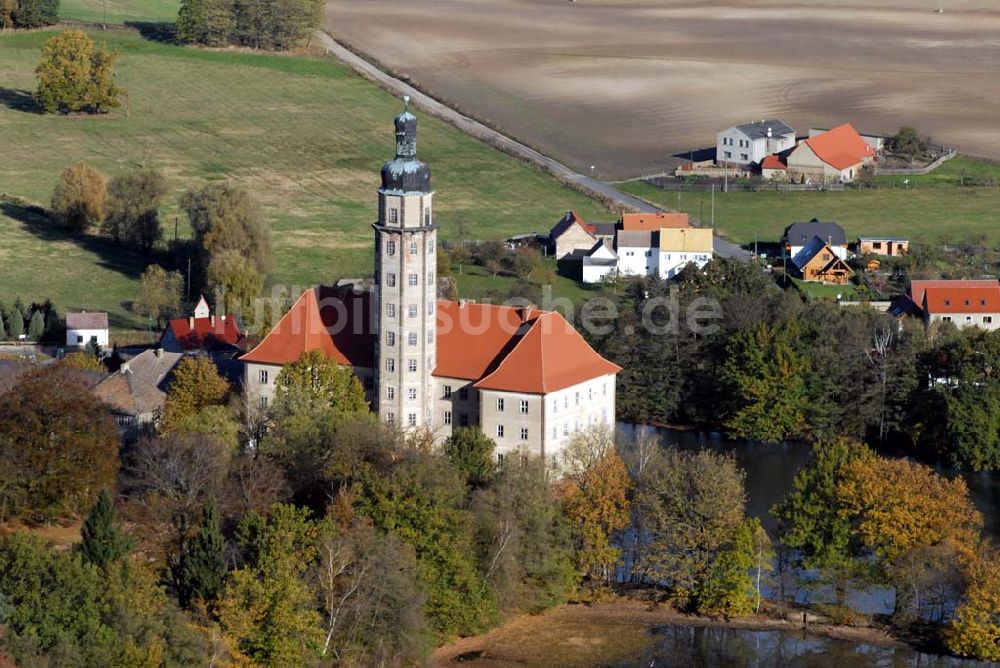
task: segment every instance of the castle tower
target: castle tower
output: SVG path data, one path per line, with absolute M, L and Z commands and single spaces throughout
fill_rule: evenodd
M 376 337 L 375 356 L 378 399 L 376 403 L 380 420 L 409 429 L 421 427 L 432 428 L 434 392 L 433 373 L 436 360 L 436 226 L 433 222 L 430 169 L 416 157 L 416 117 L 407 110 L 409 98 L 404 96 L 404 111 L 395 117 L 396 157 L 381 168 L 381 186 L 378 191 L 379 213 L 375 225 Z

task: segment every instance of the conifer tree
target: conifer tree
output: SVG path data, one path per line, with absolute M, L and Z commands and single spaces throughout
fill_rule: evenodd
M 189 605 L 193 600 L 214 601 L 222 590 L 227 572 L 227 565 L 225 559 L 225 542 L 220 530 L 218 503 L 214 495 L 209 497 L 203 509 L 203 516 L 195 536 L 188 544 L 182 568 L 180 599 L 185 606 Z
M 24 334 L 24 321 L 23 316 L 19 308 L 15 304 L 15 307 L 12 311 L 9 324 L 10 328 L 10 335 L 11 339 L 16 340 L 20 338 L 20 336 Z
M 5 328 L 4 323 L 3 310 L 4 309 L 0 308 L 0 341 L 4 341 L 7 337 Z
M 83 560 L 102 568 L 128 554 L 133 546 L 133 540 L 119 529 L 115 522 L 115 509 L 106 490 L 102 490 L 81 529 L 82 539 L 79 550 Z
M 28 327 L 28 338 L 33 341 L 39 341 L 43 336 L 45 329 L 45 325 L 43 316 L 41 310 L 35 310 L 30 319 Z

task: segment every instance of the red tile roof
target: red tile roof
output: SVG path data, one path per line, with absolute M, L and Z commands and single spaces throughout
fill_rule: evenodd
M 821 160 L 837 169 L 845 169 L 875 155 L 874 149 L 866 143 L 850 123 L 845 123 L 813 137 L 803 140 Z
M 475 384 L 475 388 L 525 393 L 542 394 L 563 389 L 600 376 L 619 373 L 621 367 L 603 358 L 591 348 L 578 332 L 558 312 L 539 312 L 526 325 L 526 330 L 519 336 L 516 344 L 510 352 L 504 356 L 495 370 Z
M 782 170 L 787 170 L 787 165 L 785 160 L 778 155 L 774 154 L 767 156 L 761 161 L 761 169 Z
M 621 368 L 598 355 L 560 314 L 536 309 L 439 300 L 437 304 L 437 363 L 434 376 L 481 381 L 476 387 L 533 393 L 549 392 L 601 375 L 617 373 Z M 319 349 L 342 364 L 368 368 L 374 365 L 374 345 L 370 294 L 325 288 L 318 288 L 305 292 L 259 345 L 242 357 L 242 361 L 269 364 L 286 364 L 296 361 L 303 352 Z
M 924 296 L 926 288 L 992 288 L 996 289 L 1000 284 L 997 279 L 990 279 L 988 280 L 912 280 L 910 284 L 910 288 L 909 292 L 913 302 L 918 306 L 922 308 L 924 301 Z
M 926 287 L 924 302 L 925 311 L 932 314 L 1000 313 L 1000 287 Z
M 688 213 L 670 212 L 662 213 L 622 213 L 621 229 L 629 231 L 657 231 L 662 228 L 670 228 L 674 229 L 691 227 Z
M 181 345 L 184 350 L 191 350 L 205 348 L 217 344 L 224 344 L 235 345 L 241 340 L 241 333 L 234 318 L 230 316 L 220 317 L 215 316 L 200 318 L 180 318 L 170 320 L 168 326 L 172 334 Z
M 555 239 L 565 233 L 568 229 L 574 225 L 578 225 L 585 230 L 588 234 L 593 235 L 596 230 L 596 226 L 585 223 L 583 219 L 574 211 L 571 210 L 566 212 L 562 219 L 554 226 L 550 232 L 550 238 Z

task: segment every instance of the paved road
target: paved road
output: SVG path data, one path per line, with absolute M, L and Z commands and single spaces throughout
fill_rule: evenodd
M 385 72 L 339 43 L 323 31 L 316 31 L 316 37 L 322 47 L 362 75 L 397 95 L 408 95 L 412 102 L 429 113 L 453 125 L 464 132 L 485 142 L 509 154 L 532 163 L 568 182 L 603 199 L 635 211 L 655 213 L 664 210 L 659 207 L 620 191 L 612 185 L 575 172 L 567 166 L 461 113 L 403 81 Z M 725 257 L 749 258 L 751 253 L 716 235 L 714 239 L 714 248 L 717 255 Z

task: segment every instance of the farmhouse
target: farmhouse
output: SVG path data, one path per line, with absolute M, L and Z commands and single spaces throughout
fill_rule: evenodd
M 838 256 L 829 244 L 817 236 L 812 239 L 797 253 L 791 258 L 788 269 L 792 275 L 806 281 L 839 284 L 843 284 L 848 282 L 853 272 L 843 259 Z
M 119 431 L 125 439 L 133 438 L 146 428 L 155 426 L 161 419 L 165 405 L 167 392 L 173 371 L 183 357 L 181 353 L 165 351 L 159 348 L 154 350 L 147 350 L 122 363 L 118 371 L 98 383 L 93 390 L 98 399 L 109 406 L 115 416 Z
M 522 449 L 548 458 L 558 453 L 576 430 L 598 423 L 615 424 L 615 380 L 620 367 L 599 356 L 560 314 L 531 307 L 511 307 L 436 299 L 437 226 L 434 221 L 430 170 L 416 155 L 416 118 L 406 110 L 396 118 L 396 158 L 382 167 L 377 221 L 374 225 L 376 283 L 371 291 L 349 287 L 319 287 L 307 290 L 259 345 L 243 356 L 244 386 L 250 400 L 265 405 L 275 397 L 275 385 L 283 365 L 296 361 L 304 351 L 319 350 L 357 374 L 381 422 L 409 431 L 424 430 L 437 439 L 449 437 L 454 427 L 479 425 L 497 444 L 497 458 Z M 568 215 L 555 240 L 566 237 L 567 230 L 584 229 L 577 217 Z
M 787 257 L 794 257 L 817 236 L 824 241 L 840 259 L 846 260 L 848 251 L 847 246 L 846 235 L 842 227 L 834 222 L 824 222 L 814 218 L 807 222 L 796 222 L 786 227 L 782 239 L 784 251 Z
M 787 173 L 791 179 L 804 178 L 814 181 L 825 182 L 830 181 L 848 183 L 858 177 L 862 168 L 874 160 L 876 153 L 874 148 L 866 142 L 850 124 L 847 123 L 801 141 L 787 156 Z
M 599 283 L 617 272 L 619 259 L 610 240 L 601 238 L 597 241 L 591 249 L 585 250 L 576 250 L 559 260 L 559 269 L 562 274 L 579 281 L 586 283 Z
M 102 347 L 107 347 L 109 340 L 108 317 L 104 312 L 82 312 L 78 313 L 67 313 L 66 318 L 66 347 L 82 347 L 93 343 Z
M 795 144 L 795 130 L 779 119 L 766 119 L 758 122 L 753 122 L 728 128 L 717 135 L 716 159 L 717 164 L 723 164 L 745 166 L 761 162 L 766 156 L 792 148 Z
M 894 302 L 890 312 L 899 317 L 910 316 L 919 317 L 927 324 L 934 322 L 950 322 L 959 327 L 975 326 L 984 329 L 992 330 L 1000 328 L 1000 283 L 995 279 L 977 280 L 912 280 L 907 295 Z
M 594 234 L 594 228 L 588 225 L 573 211 L 568 211 L 551 229 L 545 244 L 547 254 L 553 256 L 558 260 L 576 251 L 582 250 L 586 251 L 593 247 L 597 240 Z

